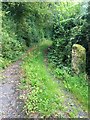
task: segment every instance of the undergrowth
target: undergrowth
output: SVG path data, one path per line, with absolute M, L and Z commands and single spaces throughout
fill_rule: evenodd
M 20 56 L 24 53 L 27 48 L 25 44 L 24 43 L 22 38 L 18 36 L 17 31 L 16 24 L 14 20 L 13 21 L 12 17 L 10 17 L 6 16 L 6 12 L 4 11 L 2 11 L 2 34 L 1 38 L 2 37 L 0 49 L 1 49 L 0 60 L 0 66 L 2 69 L 6 68 L 9 64 L 19 59 Z
M 63 66 L 61 69 L 57 67 L 57 69 L 51 62 L 50 64 L 52 65 L 48 65 L 51 67 L 52 72 L 58 80 L 61 80 L 65 88 L 71 91 L 73 94 L 83 106 L 83 108 L 87 110 L 88 112 L 88 81 L 86 77 L 86 74 L 82 74 L 76 75 L 71 74 L 71 72 L 70 68 L 66 67 Z
M 40 45 L 36 47 L 34 51 L 30 52 L 26 58 L 24 60 L 22 67 L 24 69 L 25 75 L 24 79 L 21 80 L 21 89 L 28 89 L 29 91 L 26 96 L 25 108 L 27 111 L 27 115 L 30 115 L 32 113 L 40 113 L 40 115 L 45 116 L 49 116 L 53 114 L 56 114 L 58 110 L 62 109 L 61 104 L 61 102 L 59 88 L 58 84 L 52 80 L 51 76 L 48 75 L 48 71 L 47 71 L 45 66 L 44 63 L 43 50 L 48 47 L 50 43 L 48 42 L 45 43 Z
M 56 73 L 59 77 L 60 78 L 64 77 L 63 78 L 63 82 L 66 88 L 67 88 L 71 91 L 73 92 L 80 102 L 82 102 L 85 107 L 87 107 L 88 103 L 88 82 L 86 78 L 86 75 L 85 74 L 75 75 L 71 76 L 73 75 L 71 75 L 66 71 L 62 69 L 63 70 L 57 69 L 56 68 Z

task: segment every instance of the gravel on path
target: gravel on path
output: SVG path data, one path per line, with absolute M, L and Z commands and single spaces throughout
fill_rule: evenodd
M 18 60 L 18 61 L 12 64 L 1 73 L 2 80 L 0 82 L 0 119 L 3 118 L 24 118 L 25 114 L 23 110 L 23 108 L 24 102 L 19 98 L 20 92 L 18 89 L 19 81 L 22 75 L 21 76 L 21 71 L 20 66 L 22 62 L 20 61 L 22 60 Z

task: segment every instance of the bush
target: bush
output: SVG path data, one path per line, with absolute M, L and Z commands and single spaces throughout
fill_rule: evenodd
M 3 14 L 2 19 L 3 17 L 2 26 L 2 41 L 1 45 L 2 49 L 2 57 L 1 55 L 2 59 L 1 57 L 2 61 L 1 59 L 2 63 L 2 67 L 5 67 L 6 66 L 13 61 L 14 61 L 25 51 L 26 47 L 23 42 L 20 42 L 21 37 L 20 39 L 16 33 L 16 24 L 13 20 L 11 17 L 11 19 L 4 15 L 4 11 Z

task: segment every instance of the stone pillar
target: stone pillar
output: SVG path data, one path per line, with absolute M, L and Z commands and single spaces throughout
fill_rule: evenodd
M 82 46 L 78 44 L 74 44 L 72 47 L 72 68 L 73 72 L 77 74 L 81 73 L 85 73 L 86 71 L 86 49 Z

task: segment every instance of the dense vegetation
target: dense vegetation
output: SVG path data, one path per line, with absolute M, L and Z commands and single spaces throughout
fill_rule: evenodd
M 62 2 L 58 3 L 40 2 L 33 2 L 26 4 L 28 3 L 22 2 L 21 3 L 15 2 L 5 2 L 7 3 L 2 3 L 2 14 L 1 12 L 2 18 L 2 53 L 0 63 L 1 61 L 1 67 L 4 68 L 10 64 L 11 62 L 15 61 L 30 47 L 37 43 L 37 44 L 43 41 L 51 40 L 52 42 L 49 47 L 47 51 L 48 51 L 47 55 L 48 63 L 50 63 L 50 68 L 56 77 L 57 78 L 62 81 L 66 88 L 73 92 L 78 99 L 82 103 L 85 108 L 86 109 L 88 98 L 88 83 L 86 79 L 86 74 L 84 73 L 81 74 L 77 76 L 78 75 L 73 75 L 71 67 L 71 55 L 72 45 L 75 43 L 81 44 L 82 46 L 86 48 L 87 58 L 87 69 L 88 75 L 90 72 L 90 68 L 89 64 L 90 60 L 89 56 L 90 54 L 90 46 L 89 48 L 90 42 L 90 7 L 89 2 L 82 3 Z M 49 115 L 54 114 L 54 113 L 57 109 L 61 109 L 61 105 L 59 104 L 60 100 L 58 92 L 59 90 L 56 83 L 54 83 L 43 66 L 43 60 L 44 60 L 42 51 L 47 47 L 49 46 L 43 46 L 43 48 L 39 46 L 36 51 L 33 52 L 26 57 L 22 66 L 25 72 L 25 77 L 21 82 L 21 88 L 24 89 L 24 87 L 28 89 L 28 91 L 32 91 L 27 95 L 26 106 L 26 110 L 27 108 L 29 112 L 33 111 L 35 112 L 39 112 L 44 115 Z M 52 107 L 51 102 L 52 100 L 53 105 Z M 49 92 L 52 91 L 53 95 Z M 42 101 L 41 104 L 40 103 L 39 105 L 40 101 Z M 43 89 L 41 87 L 42 85 Z M 80 93 L 77 92 L 80 91 Z M 34 104 L 31 103 L 33 102 Z
M 55 65 L 56 63 L 56 66 L 61 67 L 64 65 L 65 66 L 70 65 L 71 61 L 71 55 L 72 45 L 76 43 L 80 44 L 85 47 L 88 52 L 89 46 L 89 41 L 90 43 L 89 39 L 90 35 L 89 23 L 88 19 L 85 18 L 89 16 L 90 15 L 86 16 L 88 15 L 83 15 L 82 11 L 81 13 L 81 8 L 79 4 L 74 4 L 76 5 L 72 6 L 72 3 L 68 3 L 68 5 L 62 3 L 61 5 L 60 3 L 60 8 L 58 9 L 60 9 L 58 14 L 56 14 L 53 26 L 53 32 L 52 36 L 53 42 L 52 50 L 51 51 L 53 52 L 50 52 L 51 56 L 51 61 L 52 59 Z
M 88 52 L 89 46 L 90 31 L 89 28 L 90 25 L 89 20 L 89 7 L 85 9 L 84 9 L 83 5 L 87 7 L 87 3 L 80 5 L 82 4 L 76 4 L 72 5 L 72 2 L 65 3 L 61 2 L 62 3 L 28 3 L 30 4 L 24 3 L 3 3 L 2 6 L 2 11 L 3 9 L 2 16 L 3 21 L 2 24 L 2 32 L 3 44 L 6 44 L 2 50 L 3 58 L 5 58 L 4 61 L 6 61 L 14 59 L 12 50 L 14 50 L 11 47 L 11 52 L 9 53 L 7 53 L 9 47 L 12 42 L 13 41 L 9 39 L 14 39 L 13 45 L 11 46 L 14 46 L 16 51 L 15 56 L 17 56 L 22 52 L 18 52 L 18 50 L 21 45 L 20 51 L 23 51 L 26 47 L 24 46 L 28 46 L 29 47 L 32 43 L 40 41 L 40 39 L 45 39 L 43 38 L 52 39 L 53 41 L 52 52 L 50 52 L 53 61 L 57 66 L 62 66 L 62 64 L 65 66 L 70 65 L 71 55 L 71 50 L 72 44 L 77 43 L 78 43 L 84 46 Z M 6 37 L 9 41 L 9 45 L 7 46 L 8 43 L 6 41 L 5 43 Z M 15 44 L 15 39 L 18 42 L 16 43 Z M 60 56 L 57 54 L 61 54 Z M 9 54 L 11 55 L 9 56 L 8 54 Z M 8 25 L 9 23 L 9 27 Z
M 44 33 L 43 29 L 46 29 L 47 24 L 48 24 L 47 20 L 48 20 L 49 13 L 46 11 L 49 9 L 47 4 L 46 3 L 44 4 L 34 3 L 30 4 L 24 3 L 2 3 L 2 21 L 3 19 L 2 26 L 2 64 L 3 62 L 2 67 L 5 67 L 9 62 L 14 60 L 28 47 L 33 43 L 37 42 L 42 38 L 44 38 Z M 45 9 L 42 7 L 45 6 Z M 49 29 L 48 26 L 47 29 Z M 47 30 L 45 31 L 47 32 Z M 47 35 L 47 33 L 45 34 Z

